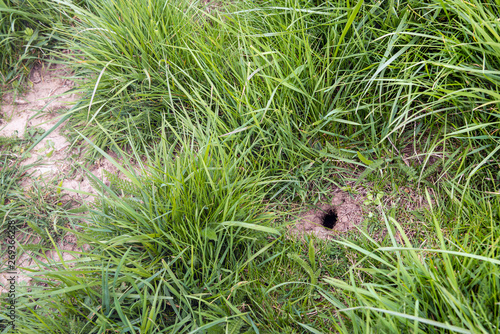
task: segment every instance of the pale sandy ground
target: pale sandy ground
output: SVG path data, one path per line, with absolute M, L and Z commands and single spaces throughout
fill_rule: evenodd
M 73 105 L 77 99 L 77 95 L 73 93 L 64 94 L 75 86 L 75 83 L 67 78 L 72 76 L 70 70 L 63 65 L 43 63 L 35 66 L 30 76 L 30 86 L 26 94 L 22 96 L 18 96 L 14 99 L 12 95 L 6 94 L 0 104 L 0 136 L 4 137 L 17 136 L 22 138 L 28 129 L 40 128 L 45 131 L 50 129 L 61 119 L 61 115 Z M 95 193 L 81 166 L 84 162 L 80 159 L 82 147 L 78 149 L 72 148 L 70 143 L 63 134 L 61 125 L 37 145 L 31 152 L 32 156 L 22 162 L 23 166 L 41 160 L 42 165 L 34 167 L 32 176 L 23 180 L 21 185 L 26 189 L 36 182 L 45 182 L 56 179 L 63 182 L 62 187 L 63 200 L 72 200 L 80 203 L 93 200 L 93 196 L 74 192 L 72 190 L 82 191 L 91 194 Z M 76 245 L 75 235 L 67 234 L 64 239 L 57 242 L 58 248 L 62 251 L 63 261 L 71 261 L 75 256 L 63 251 L 82 251 Z M 104 180 L 103 171 L 106 170 L 112 173 L 117 173 L 117 168 L 105 159 L 100 159 L 92 165 L 87 167 L 95 175 Z M 35 263 L 26 252 L 22 254 L 16 263 L 18 267 L 34 267 Z M 18 270 L 19 275 L 17 280 L 18 284 L 30 283 L 30 278 L 22 274 L 22 270 Z M 45 254 L 49 260 L 59 261 L 59 257 L 56 251 L 50 251 Z M 5 291 L 2 287 L 6 282 L 7 274 L 0 272 L 0 293 Z M 29 243 L 36 244 L 38 240 L 30 240 Z M 38 257 L 40 261 L 47 263 L 46 259 Z M 26 236 L 17 235 L 19 241 Z

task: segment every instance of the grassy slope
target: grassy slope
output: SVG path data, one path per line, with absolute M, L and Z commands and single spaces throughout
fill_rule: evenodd
M 61 14 L 71 10 L 78 19 L 57 33 L 72 51 L 70 60 L 88 83 L 81 87 L 83 97 L 71 120 L 75 130 L 92 140 L 97 155 L 110 146 L 127 148 L 137 162 L 144 155 L 148 171 L 141 175 L 129 174 L 130 183 L 116 179 L 111 187 L 95 182 L 104 195 L 90 209 L 91 226 L 80 236 L 94 247 L 73 269 L 64 263 L 42 271 L 49 288 L 32 290 L 21 309 L 20 332 L 89 333 L 123 329 L 138 332 L 284 333 L 307 332 L 494 332 L 499 329 L 499 244 L 499 100 L 500 31 L 496 22 L 500 4 L 456 1 L 352 2 L 339 0 L 325 3 L 275 0 L 221 5 L 209 13 L 197 3 L 119 0 L 112 2 L 88 2 L 88 7 L 62 3 Z M 300 203 L 315 203 L 325 199 L 332 185 L 359 187 L 397 199 L 404 188 L 410 188 L 433 203 L 426 214 L 401 210 L 398 206 L 369 207 L 373 214 L 361 231 L 331 243 L 292 240 L 274 230 L 290 218 L 291 208 Z M 385 239 L 376 239 L 369 233 L 375 224 L 388 231 Z M 57 311 L 62 317 L 40 317 Z

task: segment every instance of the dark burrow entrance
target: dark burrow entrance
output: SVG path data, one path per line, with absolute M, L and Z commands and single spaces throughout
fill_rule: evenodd
M 326 211 L 325 212 L 321 219 L 322 226 L 328 229 L 333 229 L 337 223 L 338 218 L 337 211 L 335 208 L 331 208 Z

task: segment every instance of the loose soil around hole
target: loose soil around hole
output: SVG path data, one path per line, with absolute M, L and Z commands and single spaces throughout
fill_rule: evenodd
M 332 188 L 329 202 L 319 204 L 311 209 L 302 211 L 296 218 L 296 222 L 288 226 L 289 233 L 297 237 L 302 238 L 306 234 L 311 234 L 318 238 L 328 240 L 332 239 L 337 235 L 353 230 L 357 226 L 362 227 L 362 223 L 377 213 L 382 211 L 387 212 L 391 209 L 396 208 L 405 213 L 411 216 L 413 211 L 424 209 L 428 209 L 428 204 L 426 200 L 413 189 L 408 187 L 402 187 L 396 192 L 391 189 L 385 189 L 386 193 L 381 200 L 381 205 L 369 204 L 364 203 L 369 192 L 365 187 L 357 187 L 352 183 L 351 188 L 356 190 L 351 193 L 342 190 L 337 187 Z M 371 236 L 373 239 L 379 240 L 385 236 L 387 232 L 386 227 L 383 230 Z M 413 227 L 403 223 L 402 226 L 408 236 L 414 236 Z M 404 214 L 400 213 L 396 218 L 400 222 L 406 221 L 408 217 Z
M 352 195 L 338 188 L 333 188 L 331 195 L 331 202 L 321 204 L 299 216 L 297 223 L 293 224 L 289 226 L 289 233 L 299 236 L 305 233 L 310 234 L 322 239 L 331 239 L 336 234 L 349 231 L 362 222 L 363 216 L 361 206 L 365 196 L 361 194 L 356 195 Z M 329 225 L 333 228 L 324 227 Z

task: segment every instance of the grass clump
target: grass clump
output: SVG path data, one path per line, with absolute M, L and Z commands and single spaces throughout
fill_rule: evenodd
M 259 143 L 254 149 L 264 157 L 278 156 L 271 164 L 282 171 L 288 168 L 288 163 L 282 163 L 286 158 L 292 166 L 311 158 L 313 137 L 327 123 L 340 122 L 349 112 L 335 106 L 333 97 L 337 92 L 329 88 L 335 74 L 330 72 L 338 67 L 331 64 L 330 46 L 319 47 L 318 25 L 322 24 L 340 37 L 345 17 L 353 13 L 354 8 L 317 8 L 312 15 L 301 9 L 302 3 L 291 2 L 271 4 L 278 7 L 260 8 L 251 3 L 241 2 L 237 7 L 228 5 L 207 14 L 199 3 L 151 1 L 146 8 L 141 1 L 119 3 L 93 3 L 91 12 L 82 12 L 77 37 L 69 42 L 75 59 L 85 58 L 84 62 L 78 62 L 77 72 L 93 78 L 83 89 L 86 97 L 81 110 L 73 119 L 86 136 L 92 136 L 99 147 L 105 147 L 110 141 L 93 127 L 85 126 L 95 121 L 112 130 L 113 137 L 123 145 L 127 119 L 133 117 L 133 122 L 147 134 L 151 126 L 158 126 L 159 115 L 165 115 L 173 125 L 175 114 L 185 110 L 202 124 L 215 123 L 218 134 L 230 134 L 237 140 L 243 136 Z M 285 26 L 291 26 L 287 31 L 281 31 Z M 341 17 L 338 22 L 329 19 Z
M 146 162 L 138 165 L 145 170 L 144 176 L 136 176 L 131 164 L 128 171 L 122 168 L 129 180 L 124 180 L 112 175 L 110 187 L 94 176 L 94 183 L 102 195 L 91 209 L 89 224 L 79 236 L 92 247 L 92 251 L 84 254 L 88 261 L 77 261 L 74 267 L 61 263 L 59 270 L 43 270 L 44 278 L 37 279 L 50 287 L 34 290 L 29 299 L 33 301 L 42 299 L 41 309 L 35 312 L 29 301 L 23 313 L 27 316 L 19 325 L 26 330 L 48 331 L 69 326 L 66 320 L 89 321 L 83 328 L 89 332 L 124 329 L 140 333 L 173 332 L 180 333 L 196 331 L 203 332 L 213 327 L 221 330 L 252 327 L 252 322 L 239 310 L 241 298 L 237 292 L 239 286 L 248 283 L 242 281 L 242 271 L 265 249 L 269 247 L 266 237 L 268 233 L 279 235 L 278 231 L 268 226 L 274 216 L 265 210 L 263 182 L 258 173 L 247 169 L 243 158 L 234 159 L 232 154 L 245 155 L 239 146 L 224 147 L 222 143 L 207 136 L 196 140 L 179 135 L 177 142 L 170 144 L 163 133 L 159 142 L 152 147 L 153 155 L 147 157 Z M 58 311 L 61 317 L 37 323 L 29 313 L 41 314 L 50 310 L 53 303 L 65 306 Z M 86 300 L 85 305 L 74 304 L 74 300 Z M 68 284 L 72 286 L 72 292 L 64 293 Z M 46 298 L 48 290 L 52 291 L 53 298 Z
M 486 27 L 496 15 L 496 5 L 486 7 L 481 13 L 452 1 L 442 4 L 411 1 L 396 5 L 386 2 L 376 4 L 360 1 L 353 5 L 343 1 L 322 4 L 288 0 L 259 3 L 241 1 L 236 5 L 223 5 L 207 13 L 199 3 L 149 1 L 146 7 L 141 1 L 89 3 L 89 11 L 73 7 L 80 19 L 68 42 L 77 72 L 91 80 L 81 87 L 84 94 L 80 109 L 72 119 L 75 126 L 102 148 L 110 144 L 109 138 L 96 127 L 87 125 L 98 121 L 120 145 L 126 145 L 129 121 L 134 123 L 146 137 L 161 124 L 162 116 L 175 125 L 176 115 L 186 113 L 202 124 L 215 124 L 217 133 L 234 139 L 251 138 L 256 156 L 266 160 L 268 171 L 280 175 L 289 174 L 294 183 L 302 183 L 331 159 L 357 163 L 356 151 L 364 152 L 371 158 L 401 158 L 400 152 L 412 144 L 416 146 L 430 138 L 424 147 L 427 154 L 418 181 L 430 165 L 428 158 L 440 148 L 454 157 L 457 166 L 447 166 L 452 170 L 460 169 L 456 178 L 467 176 L 474 161 L 496 153 L 493 143 L 498 143 L 498 133 L 493 130 L 498 123 L 494 100 L 498 93 L 493 69 L 496 59 L 491 48 L 495 27 L 491 26 L 472 43 L 473 19 L 479 20 Z M 485 79 L 476 68 L 483 52 L 492 72 Z M 300 171 L 310 164 L 315 167 L 304 173 Z

